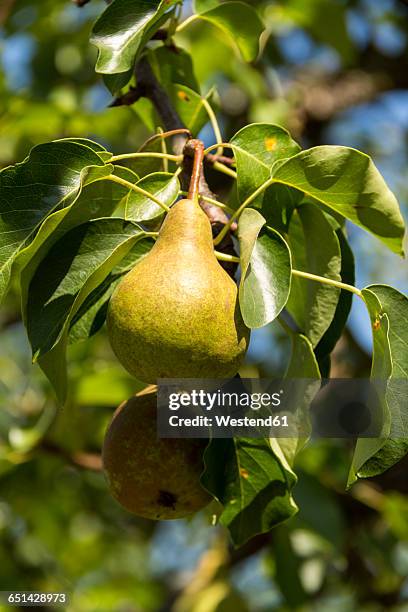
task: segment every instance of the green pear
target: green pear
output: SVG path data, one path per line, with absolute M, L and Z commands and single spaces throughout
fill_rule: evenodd
M 157 393 L 149 393 L 133 397 L 119 406 L 115 413 L 106 433 L 102 451 L 103 466 L 111 494 L 126 510 L 139 516 L 156 520 L 178 519 L 187 516 L 201 509 L 211 501 L 210 495 L 200 486 L 200 476 L 204 469 L 202 455 L 208 441 L 197 439 L 157 439 L 156 426 L 156 415 Z
M 208 218 L 197 203 L 189 198 L 176 203 L 167 215 L 155 244 L 151 250 L 124 278 L 113 293 L 108 309 L 107 324 L 111 346 L 119 361 L 130 373 L 141 381 L 154 383 L 160 378 L 229 378 L 236 374 L 246 353 L 250 333 L 242 319 L 237 298 L 237 286 L 217 261 L 213 245 L 211 226 Z

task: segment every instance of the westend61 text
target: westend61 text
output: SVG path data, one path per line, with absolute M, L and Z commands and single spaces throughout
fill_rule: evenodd
M 228 415 L 216 415 L 214 418 L 200 415 L 192 418 L 184 417 L 180 417 L 176 415 L 169 416 L 169 423 L 171 427 L 211 427 L 215 425 L 218 427 L 289 427 L 287 415 L 270 415 L 264 418 L 245 417 L 239 418 L 234 418 Z

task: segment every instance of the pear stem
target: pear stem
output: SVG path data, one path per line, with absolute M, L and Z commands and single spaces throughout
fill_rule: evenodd
M 198 202 L 200 182 L 204 157 L 204 143 L 200 140 L 197 139 L 189 142 L 193 145 L 194 151 L 194 161 L 189 188 L 188 194 L 188 198 Z
M 110 175 L 105 177 L 101 180 L 109 180 L 113 182 L 117 183 L 128 189 L 132 190 L 146 197 L 151 200 L 167 212 L 170 210 L 168 206 L 162 202 L 152 194 L 134 184 L 133 184 L 126 180 L 114 175 Z

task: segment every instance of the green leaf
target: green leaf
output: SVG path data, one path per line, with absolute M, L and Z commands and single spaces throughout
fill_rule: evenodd
M 235 546 L 240 546 L 257 534 L 265 532 L 294 515 L 298 509 L 291 496 L 292 489 L 296 482 L 296 477 L 292 471 L 282 463 L 273 451 L 267 440 L 261 439 L 233 438 L 235 439 L 212 439 L 204 454 L 205 471 L 201 479 L 203 485 L 224 507 L 219 521 L 228 528 Z
M 352 303 L 353 295 L 350 291 L 342 290 L 340 295 L 335 313 L 332 322 L 319 342 L 315 349 L 316 358 L 320 361 L 324 360 L 333 350 L 343 331 L 345 326 L 351 309 Z M 341 253 L 341 266 L 340 275 L 343 283 L 354 286 L 355 280 L 355 273 L 354 256 L 341 228 L 337 226 L 335 230 L 339 242 Z
M 219 6 L 219 0 L 194 0 L 193 4 L 195 13 L 201 13 L 208 10 L 216 7 Z
M 272 185 L 264 191 L 263 195 L 255 201 L 255 207 L 260 204 L 259 210 L 265 218 L 268 225 L 273 228 L 282 233 L 287 233 L 293 212 L 300 203 L 304 196 L 301 192 L 281 184 L 276 183 Z
M 296 490 L 296 501 L 299 506 L 299 513 L 296 519 L 296 526 L 315 534 L 324 546 L 325 540 L 338 550 L 342 550 L 349 525 L 344 516 L 344 509 L 338 504 L 338 493 L 326 484 L 321 483 L 323 479 L 318 477 L 320 470 L 326 467 L 321 457 L 309 472 L 303 471 L 301 472 Z M 328 460 L 342 462 L 344 454 L 333 453 L 333 445 L 329 441 L 322 457 L 326 456 Z M 337 473 L 336 468 L 342 473 L 342 465 L 334 466 L 330 464 L 326 468 Z M 332 449 L 330 453 L 330 445 Z
M 132 269 L 150 250 L 154 243 L 153 239 L 147 238 L 143 238 L 137 242 L 120 263 L 112 271 L 96 289 L 90 293 L 72 319 L 69 331 L 69 343 L 72 344 L 87 339 L 99 331 L 105 321 L 107 312 L 108 305 L 111 295 L 126 273 Z
M 288 247 L 282 237 L 274 230 L 265 225 L 265 220 L 258 211 L 249 208 L 244 210 L 239 220 L 238 235 L 240 246 L 241 272 L 241 280 L 239 290 L 239 298 L 242 315 L 247 326 L 251 328 L 262 327 L 276 318 L 285 305 L 289 295 L 291 279 L 291 259 Z
M 70 205 L 49 215 L 42 224 L 31 243 L 17 255 L 16 267 L 21 270 L 20 286 L 22 295 L 21 299 L 23 320 L 27 322 L 27 295 L 32 278 L 40 262 L 56 242 L 71 229 L 91 219 L 110 216 L 118 206 L 123 198 L 127 195 L 127 190 L 119 184 L 108 181 L 100 180 L 84 186 L 76 200 Z M 114 174 L 133 182 L 138 181 L 138 176 L 127 168 L 118 166 L 113 170 Z M 113 166 L 105 166 L 105 168 L 113 168 Z
M 201 96 L 197 93 L 184 85 L 178 84 L 173 84 L 169 86 L 169 92 L 173 105 L 179 116 L 183 124 L 191 131 L 193 135 L 197 135 L 204 126 L 208 123 L 209 119 L 207 112 L 203 104 L 203 99 L 206 99 L 213 107 L 214 90 L 212 90 L 205 96 Z
M 69 327 L 74 316 L 86 299 L 102 282 L 128 252 L 137 240 L 143 238 L 145 232 L 134 223 L 113 218 L 90 221 L 73 229 L 62 237 L 51 249 L 41 262 L 33 276 L 29 289 L 27 305 L 27 330 L 34 356 L 54 386 L 61 403 L 66 400 L 66 350 Z
M 294 269 L 310 273 L 337 281 L 341 281 L 341 252 L 338 238 L 325 214 L 315 204 L 302 204 L 292 216 L 289 228 L 288 241 L 292 256 L 292 265 Z M 292 280 L 291 291 L 287 305 L 287 309 L 300 329 L 309 339 L 314 347 L 320 340 L 331 324 L 335 314 L 340 294 L 340 289 L 293 275 Z
M 44 221 L 28 246 L 20 251 L 16 259 L 16 268 L 21 269 L 29 266 L 43 256 L 48 249 L 66 232 L 74 227 L 94 218 L 110 216 L 126 193 L 125 189 L 118 184 L 103 180 L 109 173 L 124 174 L 121 169 L 117 172 L 111 164 L 101 168 L 101 180 L 96 180 L 92 183 L 83 186 L 77 198 L 72 204 L 49 215 Z
M 153 195 L 169 207 L 173 204 L 179 195 L 180 185 L 178 177 L 173 174 L 161 172 L 163 173 L 155 173 L 145 176 L 135 184 Z M 126 219 L 138 222 L 148 221 L 162 217 L 164 213 L 163 208 L 145 196 L 134 191 L 129 191 L 126 203 Z
M 274 529 L 273 536 L 273 544 L 266 553 L 268 561 L 268 555 L 273 555 L 274 561 L 274 567 L 273 578 L 284 597 L 286 603 L 291 610 L 299 610 L 302 606 L 307 604 L 309 597 L 302 584 L 301 577 L 302 558 L 295 552 L 288 528 L 284 524 Z
M 98 49 L 98 57 L 95 70 L 100 73 L 109 74 L 124 73 L 132 69 L 137 57 L 146 41 L 146 33 L 152 34 L 160 26 L 162 18 L 171 6 L 176 4 L 178 0 L 113 0 L 113 2 L 108 6 L 94 25 L 90 40 Z
M 257 58 L 259 51 L 259 39 L 265 27 L 256 10 L 249 5 L 243 2 L 227 2 L 214 6 L 208 10 L 201 12 L 200 8 L 208 9 L 208 0 L 206 2 L 196 3 L 200 18 L 210 22 L 221 30 L 228 40 L 233 46 L 238 48 L 244 60 L 249 62 Z
M 27 242 L 46 217 L 58 207 L 61 211 L 72 205 L 80 193 L 83 186 L 100 179 L 111 172 L 112 167 L 105 164 L 98 153 L 93 150 L 94 142 L 86 145 L 67 139 L 39 145 L 33 148 L 27 158 L 23 162 L 4 169 L 0 174 L 0 299 L 6 292 L 10 278 L 12 265 L 19 251 Z M 66 214 L 60 211 L 60 216 Z
M 292 341 L 292 349 L 291 358 L 285 376 L 285 381 L 290 381 L 294 379 L 300 379 L 293 386 L 285 385 L 285 402 L 289 407 L 294 405 L 298 431 L 306 431 L 307 436 L 293 436 L 289 438 L 280 437 L 275 439 L 274 444 L 279 446 L 289 465 L 293 466 L 296 456 L 306 443 L 311 432 L 311 426 L 309 418 L 309 410 L 312 401 L 320 387 L 320 373 L 318 364 L 313 349 L 312 345 L 308 338 L 300 334 L 293 334 L 291 339 Z
M 272 174 L 278 182 L 298 189 L 376 236 L 395 253 L 403 254 L 402 242 L 404 234 L 404 222 L 400 212 L 398 202 L 372 161 L 367 155 L 350 148 L 339 146 L 319 146 L 299 153 L 290 159 L 276 164 Z
M 148 56 L 151 66 L 154 71 L 157 78 L 162 86 L 167 89 L 175 83 L 182 85 L 198 93 L 200 92 L 200 87 L 194 73 L 193 63 L 191 55 L 181 48 L 177 48 L 177 53 L 165 46 L 161 46 L 148 52 Z
M 132 77 L 134 71 L 132 66 L 132 68 L 126 71 L 115 74 L 103 74 L 103 81 L 109 91 L 113 95 L 117 94 L 118 92 L 128 84 Z
M 294 141 L 286 130 L 276 125 L 260 123 L 246 126 L 236 133 L 230 140 L 236 162 L 238 178 L 238 195 L 241 203 L 259 187 L 270 178 L 272 166 L 277 160 L 289 158 L 300 151 L 299 145 Z M 261 209 L 264 196 L 262 195 L 250 205 Z
M 76 137 L 68 137 L 60 139 L 53 142 L 59 142 L 66 143 L 70 142 L 75 144 L 79 144 L 87 147 L 98 154 L 101 159 L 106 162 L 112 157 L 112 153 L 108 152 L 101 144 L 86 138 Z
M 206 96 L 202 96 L 192 89 L 184 84 L 185 80 L 184 76 L 180 84 L 173 80 L 164 86 L 170 98 L 173 107 L 180 119 L 182 125 L 188 128 L 194 135 L 198 135 L 201 129 L 208 123 L 209 119 L 208 114 L 203 103 L 203 99 L 207 100 L 214 109 L 215 103 L 215 93 L 213 89 L 208 92 Z M 135 109 L 150 130 L 154 130 L 156 125 L 160 125 L 161 119 L 158 115 L 151 102 L 141 98 L 135 105 Z
M 383 473 L 405 456 L 408 451 L 408 421 L 405 389 L 401 385 L 401 381 L 408 381 L 408 298 L 391 287 L 382 285 L 372 285 L 362 291 L 373 326 L 373 360 L 371 377 L 378 393 L 382 394 L 385 414 L 384 435 L 376 439 L 358 439 L 356 446 L 349 478 L 349 485 L 359 477 L 369 477 Z

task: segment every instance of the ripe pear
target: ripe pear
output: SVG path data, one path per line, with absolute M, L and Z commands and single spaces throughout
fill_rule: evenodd
M 150 394 L 133 397 L 119 406 L 115 413 L 106 433 L 102 453 L 104 469 L 112 495 L 126 510 L 137 515 L 155 520 L 178 519 L 189 515 L 201 509 L 211 501 L 209 494 L 200 486 L 199 479 L 204 468 L 202 456 L 207 441 L 196 439 L 158 439 L 156 432 L 156 411 L 157 393 Z
M 208 218 L 195 200 L 183 199 L 176 203 L 167 215 L 155 244 L 147 256 L 140 261 L 124 278 L 113 293 L 108 309 L 107 322 L 111 346 L 118 359 L 129 372 L 141 381 L 154 383 L 160 378 L 229 378 L 236 374 L 244 358 L 249 340 L 249 331 L 242 319 L 237 299 L 237 286 L 217 261 L 213 245 L 211 226 Z

